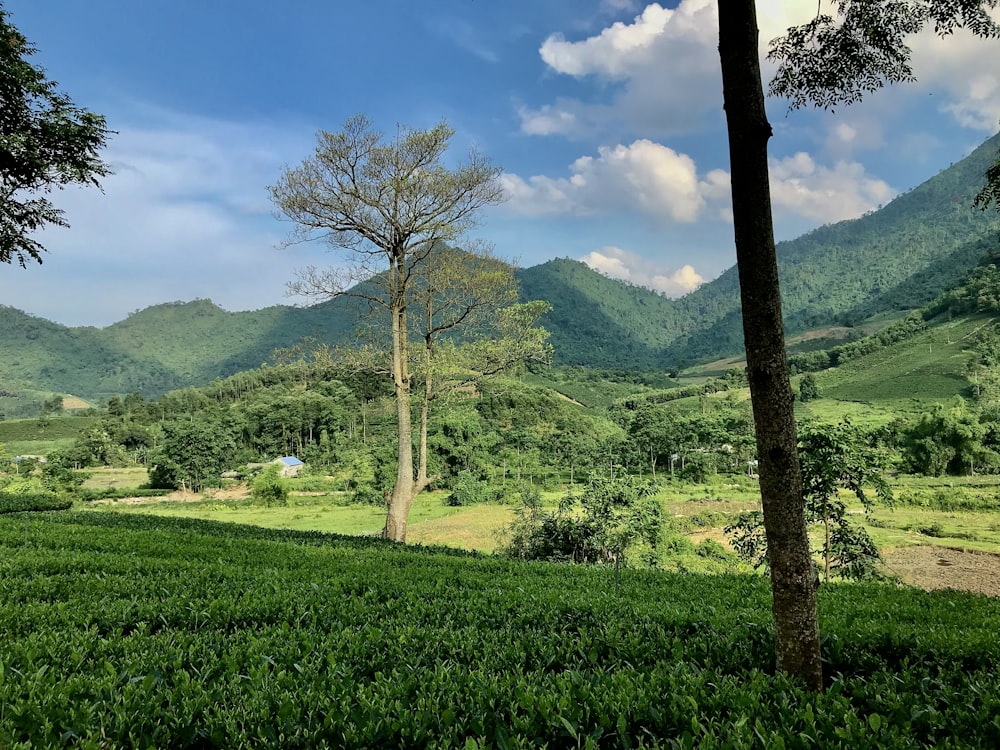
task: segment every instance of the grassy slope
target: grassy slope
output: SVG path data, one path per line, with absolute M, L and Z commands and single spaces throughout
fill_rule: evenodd
M 970 335 L 993 320 L 988 316 L 971 316 L 941 321 L 919 334 L 907 340 L 815 375 L 823 399 L 799 406 L 802 415 L 831 420 L 846 415 L 871 423 L 885 423 L 898 416 L 904 417 L 929 410 L 935 403 L 949 402 L 961 395 L 967 395 L 969 384 L 963 370 L 972 355 L 967 348 Z

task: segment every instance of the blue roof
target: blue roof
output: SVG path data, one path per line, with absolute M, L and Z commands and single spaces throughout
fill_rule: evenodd
M 285 456 L 287 457 L 282 457 L 276 460 L 288 466 L 292 466 L 303 465 L 302 461 L 296 457 L 292 456 Z

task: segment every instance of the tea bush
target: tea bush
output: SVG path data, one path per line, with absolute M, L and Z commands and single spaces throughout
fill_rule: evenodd
M 844 748 L 997 747 L 1000 741 L 1000 600 L 954 592 L 929 593 L 872 583 L 830 584 L 819 591 L 826 692 L 812 695 L 774 672 L 769 587 L 762 577 L 681 575 L 622 569 L 617 592 L 612 568 L 529 563 L 435 548 L 405 547 L 378 540 L 109 512 L 0 516 L 0 747 L 286 747 L 570 748 L 803 747 Z

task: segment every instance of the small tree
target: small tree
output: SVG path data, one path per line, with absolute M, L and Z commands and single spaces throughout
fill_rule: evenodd
M 62 214 L 46 196 L 54 189 L 71 184 L 99 184 L 98 180 L 111 172 L 98 155 L 110 134 L 104 117 L 74 106 L 69 97 L 57 90 L 56 83 L 47 79 L 43 70 L 28 62 L 37 49 L 8 21 L 7 13 L 0 5 L 0 186 L 0 262 L 11 263 L 14 259 L 25 268 L 29 259 L 41 263 L 43 248 L 35 238 L 37 232 L 47 225 L 68 226 Z
M 388 333 L 375 336 L 372 355 L 362 366 L 386 371 L 392 377 L 397 419 L 396 477 L 389 499 L 383 536 L 405 543 L 408 515 L 414 498 L 434 479 L 426 473 L 426 419 L 430 401 L 434 399 L 436 367 L 443 361 L 440 340 L 494 319 L 526 334 L 544 309 L 537 307 L 499 315 L 516 297 L 511 268 L 479 250 L 458 258 L 449 246 L 474 225 L 479 209 L 503 201 L 499 169 L 475 150 L 455 168 L 445 167 L 444 159 L 453 130 L 443 123 L 426 130 L 398 127 L 394 137 L 386 139 L 365 116 L 359 115 L 349 119 L 340 133 L 320 132 L 315 155 L 296 168 L 287 170 L 270 190 L 273 202 L 296 226 L 292 241 L 321 239 L 348 252 L 350 265 L 336 269 L 306 269 L 290 287 L 296 293 L 328 298 L 343 295 L 362 299 L 365 309 L 382 311 Z M 415 382 L 423 385 L 418 462 L 414 464 L 412 399 Z M 512 363 L 525 352 L 484 345 L 482 354 L 499 354 L 497 369 Z
M 885 452 L 873 445 L 865 434 L 846 421 L 834 426 L 809 423 L 802 428 L 799 439 L 799 452 L 807 523 L 822 526 L 821 543 L 816 550 L 823 561 L 823 578 L 827 583 L 833 574 L 846 578 L 860 579 L 869 576 L 880 557 L 876 547 L 864 529 L 849 522 L 847 505 L 840 495 L 841 488 L 850 491 L 862 504 L 867 515 L 874 506 L 875 499 L 864 488 L 874 488 L 876 497 L 884 503 L 892 505 L 892 492 L 883 474 L 887 463 Z M 768 547 L 760 512 L 741 514 L 738 521 L 726 529 L 738 554 L 757 568 L 767 564 Z
M 800 402 L 805 403 L 820 398 L 820 391 L 813 373 L 808 373 L 800 380 L 798 394 Z
M 280 469 L 276 464 L 268 464 L 251 482 L 250 491 L 251 497 L 254 501 L 262 503 L 266 506 L 286 506 L 289 494 L 288 482 L 279 475 Z
M 626 554 L 637 546 L 643 547 L 647 560 L 651 561 L 661 537 L 664 519 L 662 505 L 656 497 L 654 483 L 628 476 L 615 478 L 594 475 L 579 495 L 570 493 L 563 497 L 556 512 L 545 512 L 536 504 L 526 504 L 508 530 L 510 537 L 504 553 L 522 559 L 528 559 L 609 564 L 619 567 L 626 563 Z
M 149 471 L 151 485 L 155 487 L 188 489 L 196 493 L 209 486 L 218 486 L 221 482 L 221 474 L 230 467 L 237 449 L 234 426 L 221 419 L 179 419 L 165 422 L 162 426 L 163 438 L 157 454 L 153 457 Z

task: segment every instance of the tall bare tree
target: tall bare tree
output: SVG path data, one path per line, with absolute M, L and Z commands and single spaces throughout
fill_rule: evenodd
M 442 163 L 454 131 L 444 123 L 425 130 L 400 127 L 388 140 L 364 115 L 356 115 L 337 133 L 320 132 L 315 154 L 298 167 L 288 169 L 270 190 L 273 203 L 296 225 L 290 242 L 320 239 L 347 252 L 344 266 L 328 269 L 307 268 L 291 286 L 295 293 L 324 297 L 346 295 L 363 299 L 369 308 L 386 316 L 390 333 L 386 369 L 393 381 L 398 433 L 396 479 L 388 504 L 384 536 L 397 541 L 406 541 L 407 520 L 414 499 L 434 478 L 427 475 L 426 426 L 429 405 L 439 391 L 434 376 L 442 355 L 437 350 L 441 341 L 461 342 L 459 327 L 475 340 L 487 320 L 517 299 L 512 268 L 483 250 L 461 253 L 449 247 L 475 225 L 479 209 L 503 201 L 498 168 L 475 150 L 454 169 Z M 414 381 L 423 382 L 418 462 L 414 466 L 412 401 Z M 370 348 L 377 367 L 378 346 Z
M 800 679 L 814 691 L 823 688 L 815 591 L 815 574 L 806 537 L 801 472 L 796 449 L 796 433 L 784 338 L 768 179 L 767 144 L 773 132 L 766 118 L 758 49 L 755 0 L 719 0 L 720 40 L 719 44 L 730 149 L 735 239 L 740 280 L 748 374 L 754 413 L 764 519 L 772 581 L 778 669 Z M 997 37 L 998 28 L 987 11 L 996 8 L 999 0 L 836 0 L 837 18 L 817 12 L 816 19 L 773 42 L 770 55 L 781 63 L 770 91 L 798 106 L 810 103 L 825 107 L 854 102 L 886 84 L 913 80 L 907 37 L 930 24 L 941 36 L 963 27 L 982 37 Z M 982 206 L 996 197 L 1000 175 L 994 167 L 979 201 Z

